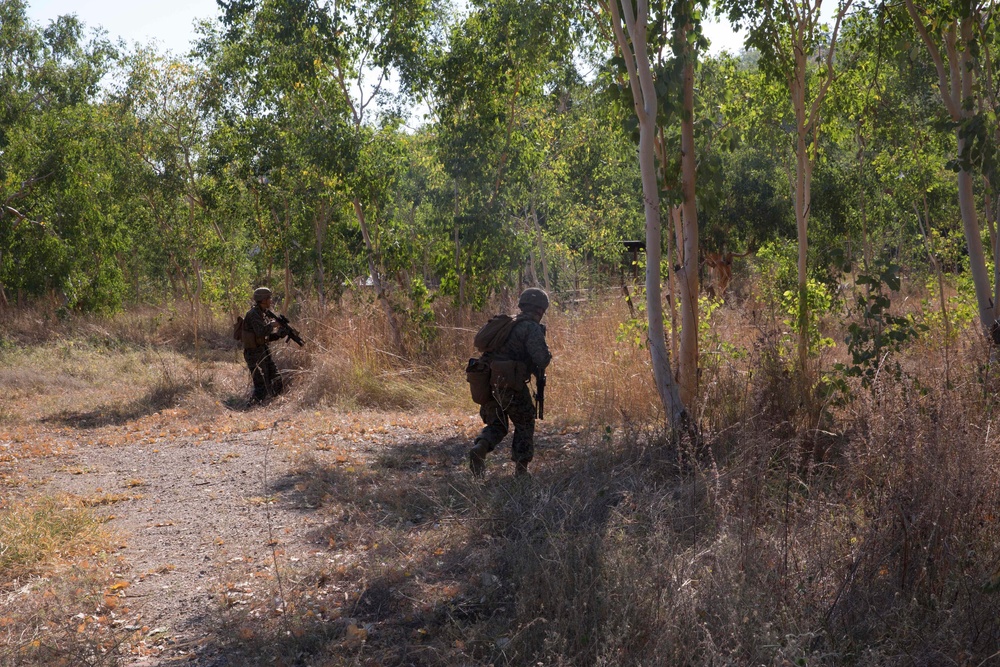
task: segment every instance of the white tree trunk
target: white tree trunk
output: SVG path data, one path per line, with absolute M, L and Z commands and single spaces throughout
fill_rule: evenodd
M 684 405 L 693 405 L 697 395 L 698 385 L 698 328 L 699 312 L 698 247 L 699 241 L 695 182 L 696 174 L 696 158 L 694 133 L 694 62 L 689 52 L 683 69 L 682 90 L 683 105 L 681 126 L 682 176 L 681 188 L 683 199 L 682 225 L 684 242 L 683 265 L 680 273 L 681 323 L 680 357 L 678 363 L 680 394 Z M 685 26 L 681 38 L 686 45 L 690 26 Z
M 957 123 L 971 118 L 973 111 L 965 106 L 964 101 L 973 99 L 975 72 L 973 67 L 970 45 L 974 36 L 974 23 L 980 18 L 977 12 L 954 22 L 936 25 L 941 31 L 939 47 L 936 35 L 931 35 L 929 26 L 923 22 L 923 14 L 917 10 L 912 0 L 905 0 L 906 8 L 936 67 L 942 100 L 952 120 Z M 976 292 L 977 307 L 983 332 L 988 340 L 1000 306 L 996 302 L 986 264 L 976 206 L 972 173 L 963 167 L 958 174 L 958 197 L 969 258 L 970 272 Z M 962 155 L 966 145 L 959 127 L 956 131 L 958 155 Z M 995 271 L 997 258 L 994 253 Z
M 688 420 L 687 412 L 677 384 L 674 379 L 666 346 L 661 289 L 662 235 L 659 211 L 659 187 L 654 150 L 658 104 L 647 49 L 648 0 L 637 0 L 634 9 L 631 2 L 624 2 L 621 6 L 628 32 L 628 37 L 622 28 L 622 18 L 617 0 L 611 0 L 607 7 L 610 11 L 617 42 L 625 57 L 636 113 L 639 120 L 640 134 L 638 154 L 642 184 L 646 225 L 646 294 L 648 325 L 648 340 L 655 384 L 662 404 L 674 428 L 685 428 Z

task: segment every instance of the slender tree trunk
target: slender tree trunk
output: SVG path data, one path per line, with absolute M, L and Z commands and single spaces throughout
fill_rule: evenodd
M 542 269 L 542 283 L 547 291 L 551 291 L 550 277 L 544 240 L 534 201 L 532 200 L 530 204 L 530 213 L 534 228 L 537 246 Z
M 987 270 L 976 207 L 972 173 L 964 169 L 958 172 L 958 186 L 959 202 L 963 223 L 963 229 L 968 249 L 970 270 L 977 298 L 977 306 L 984 332 L 988 337 L 992 326 L 996 318 L 992 296 L 992 288 Z M 959 136 L 959 154 L 963 151 L 965 140 Z
M 618 4 L 617 0 L 612 0 L 607 6 L 612 16 L 612 26 L 625 58 L 640 131 L 638 157 L 640 167 L 646 225 L 646 291 L 648 326 L 648 340 L 655 384 L 662 403 L 675 430 L 688 428 L 688 414 L 672 373 L 665 337 L 661 288 L 662 234 L 659 207 L 659 185 L 655 156 L 656 120 L 658 104 L 647 48 L 648 0 L 637 0 L 635 7 L 629 2 Z M 623 31 L 620 11 L 624 13 L 628 36 Z
M 795 111 L 797 135 L 796 140 L 795 208 L 798 245 L 797 274 L 798 278 L 798 308 L 797 317 L 798 339 L 798 364 L 800 372 L 806 374 L 808 359 L 808 336 L 809 314 L 807 276 L 808 238 L 808 222 L 810 199 L 810 158 L 808 154 L 807 125 L 805 102 L 806 82 L 805 77 L 807 64 L 803 53 L 796 51 L 796 67 L 792 87 L 793 106 Z
M 985 176 L 983 178 L 985 187 L 984 200 L 985 216 L 989 230 L 990 235 L 994 269 L 994 294 L 1000 295 L 1000 235 L 997 228 L 997 212 L 992 201 L 992 197 L 993 189 L 989 178 Z
M 196 371 L 198 382 L 201 383 L 201 352 L 200 335 L 201 303 L 204 285 L 201 262 L 196 253 L 196 249 L 192 248 L 192 261 L 196 279 L 196 286 L 194 296 L 193 310 L 194 332 L 194 341 L 196 361 Z
M 458 279 L 458 307 L 461 312 L 464 307 L 466 299 L 465 294 L 466 283 L 461 260 L 461 250 L 459 221 L 459 195 L 458 182 L 456 178 L 454 182 L 454 234 L 455 256 L 455 268 Z
M 325 270 L 323 256 L 323 250 L 328 229 L 330 216 L 330 208 L 324 202 L 319 204 L 319 211 L 315 214 L 313 219 L 314 225 L 314 234 L 316 242 L 315 248 L 316 256 L 316 287 L 319 304 L 321 309 L 325 310 Z
M 538 277 L 538 273 L 536 267 L 536 256 L 535 249 L 533 246 L 528 248 L 529 258 L 529 265 L 528 263 L 529 274 L 532 284 L 536 286 L 541 284 Z M 529 214 L 525 219 L 526 232 L 532 232 L 533 229 Z
M 678 363 L 680 393 L 683 405 L 693 405 L 698 389 L 698 300 L 699 291 L 698 280 L 698 246 L 699 242 L 695 180 L 696 176 L 696 158 L 694 134 L 694 58 L 688 45 L 682 77 L 683 103 L 681 126 L 681 145 L 683 213 L 682 218 L 684 245 L 684 256 L 680 275 L 681 301 L 681 329 L 680 356 Z M 681 35 L 682 43 L 687 44 L 688 24 Z
M 868 230 L 867 205 L 864 178 L 866 168 L 864 159 L 865 155 L 865 143 L 862 135 L 861 122 L 859 120 L 858 130 L 856 135 L 856 139 L 858 144 L 858 172 L 862 180 L 859 189 L 859 206 L 861 215 L 862 231 L 862 258 L 864 271 L 867 273 L 870 269 L 872 261 L 871 245 Z M 853 262 L 853 257 L 848 259 Z
M 913 0 L 904 0 L 907 10 L 936 67 L 942 100 L 953 121 L 959 124 L 972 118 L 973 109 L 966 106 L 965 101 L 974 99 L 975 70 L 970 45 L 974 36 L 974 24 L 980 17 L 977 11 L 951 23 L 924 24 L 922 11 L 918 11 Z M 1000 303 L 996 303 L 986 264 L 977 214 L 972 172 L 964 166 L 958 173 L 958 196 L 969 260 L 970 271 L 975 289 L 978 311 L 984 335 L 990 340 L 993 326 L 997 319 Z M 967 141 L 962 135 L 962 127 L 957 127 L 956 132 L 958 155 L 963 156 Z M 941 47 L 929 31 L 933 28 L 941 30 Z M 994 253 L 994 264 L 998 260 Z
M 647 307 L 648 340 L 657 390 L 674 426 L 680 428 L 687 417 L 679 385 L 674 380 L 666 347 L 663 317 L 661 282 L 661 247 L 662 237 L 659 213 L 658 189 L 652 147 L 653 122 L 649 120 L 645 129 L 640 123 L 639 159 L 642 178 L 646 224 L 646 238 L 647 258 L 645 282 Z M 655 101 L 652 115 L 655 119 Z
M 670 309 L 671 328 L 670 349 L 672 357 L 676 359 L 680 358 L 679 343 L 679 333 L 677 307 L 678 297 L 680 290 L 674 266 L 680 266 L 683 262 L 683 234 L 681 218 L 682 214 L 679 207 L 672 206 L 669 211 L 674 232 L 673 237 L 677 248 L 676 259 L 671 253 L 671 246 L 670 242 L 671 234 L 667 234 L 668 265 L 667 269 L 668 281 L 668 297 Z
M 985 333 L 988 339 L 997 320 L 1000 303 L 995 302 L 993 288 L 989 280 L 978 220 L 972 172 L 962 168 L 958 175 L 959 201 L 963 219 L 963 227 L 969 248 L 970 266 L 977 296 L 977 300 L 981 321 Z M 970 47 L 974 39 L 973 23 L 976 18 L 969 16 L 960 20 L 961 37 L 965 47 L 962 52 L 959 71 L 961 79 L 961 97 L 964 113 L 970 118 L 974 112 L 964 106 L 964 101 L 973 99 L 974 71 Z M 959 155 L 964 155 L 966 142 L 957 129 Z
M 355 211 L 362 233 L 366 248 L 366 257 L 368 266 L 376 291 L 377 297 L 383 306 L 393 339 L 393 343 L 397 352 L 402 352 L 403 348 L 401 330 L 384 288 L 375 257 L 375 250 L 372 242 L 363 208 L 359 199 L 355 196 L 352 200 Z

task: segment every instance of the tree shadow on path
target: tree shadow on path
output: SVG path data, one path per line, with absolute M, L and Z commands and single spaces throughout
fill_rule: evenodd
M 541 434 L 533 479 L 513 478 L 505 449 L 494 452 L 486 481 L 473 480 L 467 468 L 467 437 L 440 436 L 411 439 L 375 449 L 363 463 L 329 451 L 305 456 L 290 473 L 270 481 L 269 490 L 278 504 L 311 520 L 305 541 L 324 553 L 315 566 L 286 572 L 281 585 L 273 581 L 267 595 L 281 595 L 291 611 L 267 615 L 248 606 L 221 608 L 207 619 L 213 644 L 204 646 L 198 666 L 287 664 L 304 665 L 362 664 L 430 666 L 434 665 L 506 663 L 524 642 L 544 643 L 544 625 L 524 626 L 524 615 L 539 605 L 579 606 L 582 614 L 588 600 L 594 610 L 601 610 L 605 529 L 616 508 L 629 497 L 629 481 L 620 473 L 637 464 L 635 452 L 601 453 L 592 448 L 566 456 L 576 434 Z

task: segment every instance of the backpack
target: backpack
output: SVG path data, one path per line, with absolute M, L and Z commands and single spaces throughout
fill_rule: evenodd
M 475 336 L 473 343 L 477 350 L 483 353 L 492 352 L 500 348 L 506 341 L 517 320 L 505 314 L 499 314 L 490 318 L 488 322 L 482 326 Z
M 474 402 L 480 405 L 487 403 L 492 398 L 493 390 L 491 379 L 491 353 L 499 349 L 506 341 L 512 330 L 516 320 L 505 314 L 500 314 L 490 318 L 475 335 L 473 343 L 482 356 L 471 358 L 466 368 L 466 379 L 470 386 L 470 391 Z
M 237 320 L 233 326 L 232 335 L 234 340 L 242 341 L 242 334 L 244 319 L 242 316 L 238 316 Z

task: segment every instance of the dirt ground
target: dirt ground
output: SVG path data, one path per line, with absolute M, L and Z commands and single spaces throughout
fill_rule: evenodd
M 71 496 L 87 499 L 118 539 L 123 601 L 113 621 L 133 633 L 125 664 L 151 666 L 186 664 L 208 667 L 243 664 L 232 656 L 232 633 L 254 631 L 223 629 L 230 611 L 246 616 L 285 614 L 290 590 L 323 572 L 320 581 L 306 597 L 316 605 L 317 615 L 364 639 L 378 628 L 352 619 L 363 596 L 353 573 L 380 548 L 361 526 L 393 520 L 405 531 L 447 532 L 449 518 L 438 509 L 421 512 L 427 502 L 416 502 L 399 517 L 373 501 L 370 517 L 319 497 L 338 491 L 318 485 L 310 475 L 363 477 L 376 468 L 388 473 L 377 480 L 397 494 L 421 494 L 420 487 L 432 482 L 437 488 L 473 485 L 466 467 L 468 443 L 481 424 L 476 414 L 347 413 L 329 409 L 302 411 L 280 402 L 251 410 L 189 411 L 177 408 L 137 416 L 67 413 L 26 424 L 0 439 L 3 472 L 7 486 L 24 495 Z M 435 597 L 455 597 L 462 583 L 440 576 L 412 594 L 415 608 L 430 609 Z M 538 437 L 539 461 L 560 457 L 568 435 L 547 431 L 543 423 Z M 502 448 L 490 460 L 492 479 L 510 478 L 509 450 Z M 410 548 L 441 554 L 450 538 L 424 538 Z M 394 560 L 418 558 L 399 546 Z M 16 450 L 36 452 L 27 459 L 9 455 Z M 344 483 L 343 494 L 359 488 Z
M 11 486 L 37 494 L 64 494 L 107 501 L 98 510 L 121 541 L 120 556 L 129 569 L 118 574 L 128 583 L 125 595 L 129 609 L 124 622 L 146 633 L 130 665 L 169 665 L 181 660 L 204 666 L 230 664 L 216 643 L 212 627 L 219 613 L 220 600 L 255 594 L 254 578 L 273 579 L 276 561 L 283 571 L 318 566 L 343 567 L 353 558 L 350 551 L 330 550 L 330 515 L 313 512 L 298 491 L 304 450 L 315 464 L 349 470 L 381 455 L 388 446 L 410 453 L 436 457 L 435 465 L 447 474 L 463 473 L 466 437 L 475 424 L 471 419 L 383 414 L 295 413 L 265 408 L 222 414 L 205 423 L 179 410 L 167 410 L 121 424 L 92 425 L 80 416 L 37 425 L 32 437 L 54 445 L 51 455 L 7 463 Z

